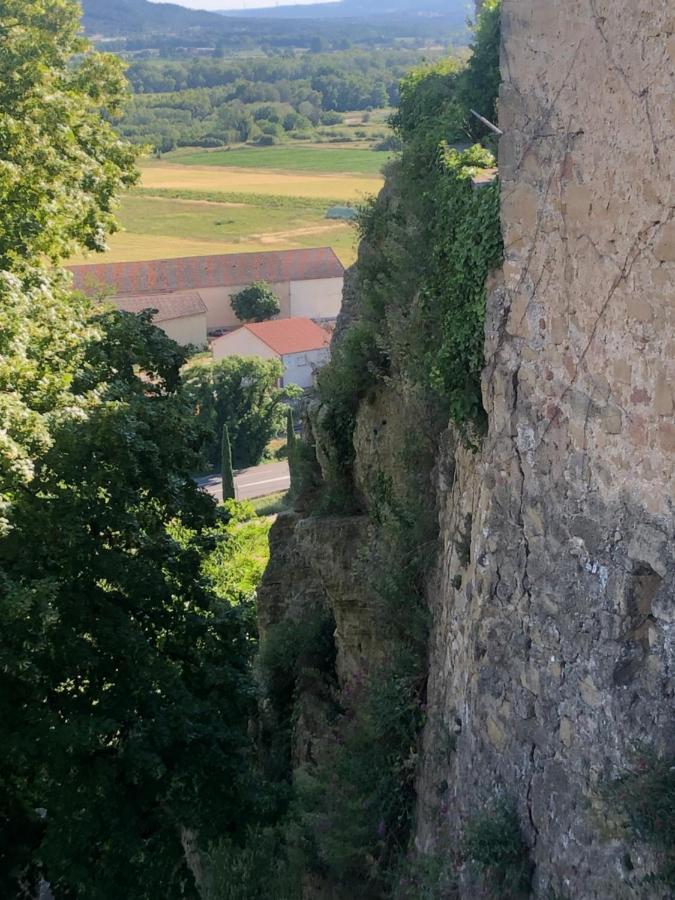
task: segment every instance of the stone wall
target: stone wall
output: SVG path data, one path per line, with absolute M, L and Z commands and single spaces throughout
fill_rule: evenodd
M 673 633 L 675 620 L 673 387 L 675 383 L 675 13 L 671 0 L 504 0 L 501 170 L 506 261 L 490 291 L 484 397 L 490 428 L 481 454 L 447 452 L 438 467 L 443 549 L 436 587 L 430 600 L 434 616 L 430 662 L 429 715 L 419 787 L 418 847 L 439 854 L 496 794 L 515 799 L 534 866 L 534 896 L 595 900 L 666 897 L 666 892 L 643 881 L 655 864 L 648 848 L 625 843 L 601 799 L 601 787 L 646 745 L 660 753 L 673 752 Z M 462 873 L 465 900 L 483 896 L 467 870 Z M 453 752 L 439 752 L 453 734 Z

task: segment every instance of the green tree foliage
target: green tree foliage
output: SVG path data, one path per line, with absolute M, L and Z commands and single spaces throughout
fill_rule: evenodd
M 281 308 L 279 299 L 268 283 L 260 281 L 255 282 L 231 297 L 231 306 L 238 319 L 243 322 L 263 322 L 279 315 Z
M 224 424 L 222 431 L 221 462 L 221 472 L 223 500 L 233 500 L 236 498 L 231 448 L 228 425 Z
M 473 109 L 496 124 L 498 117 L 498 99 L 501 80 L 500 63 L 501 21 L 501 0 L 486 0 L 479 15 L 475 28 L 475 37 L 472 54 L 462 79 L 460 95 L 462 105 L 465 110 Z M 484 139 L 488 133 L 484 126 L 474 118 L 469 118 L 469 130 L 474 141 Z
M 349 481 L 353 453 L 352 436 L 357 406 L 375 381 L 392 373 L 405 376 L 435 398 L 436 404 L 465 431 L 474 430 L 483 418 L 479 376 L 484 363 L 483 353 L 486 282 L 489 272 L 500 264 L 503 252 L 499 214 L 499 183 L 474 191 L 471 177 L 496 164 L 493 156 L 479 144 L 462 152 L 451 147 L 469 134 L 470 116 L 465 98 L 473 81 L 473 70 L 449 60 L 413 71 L 401 84 L 401 105 L 392 122 L 402 145 L 401 160 L 389 166 L 386 186 L 380 197 L 361 210 L 361 235 L 369 252 L 361 254 L 357 274 L 362 314 L 345 335 L 332 360 L 319 376 L 319 391 L 325 403 L 324 422 L 336 447 L 333 482 Z M 499 42 L 493 33 L 500 7 L 490 2 L 479 20 L 476 41 L 488 63 L 487 48 L 498 55 Z M 492 85 L 488 105 L 495 106 L 497 85 Z
M 200 573 L 200 534 L 215 521 L 211 501 L 197 492 L 189 476 L 199 438 L 184 405 L 170 385 L 182 361 L 173 343 L 160 337 L 147 320 L 116 313 L 99 320 L 88 342 L 81 343 L 66 407 L 47 409 L 48 445 L 32 462 L 32 478 L 14 498 L 8 532 L 0 545 L 3 593 L 0 653 L 2 660 L 2 808 L 13 810 L 6 827 L 32 833 L 32 846 L 19 849 L 11 842 L 2 870 L 19 876 L 39 858 L 58 896 L 74 891 L 107 900 L 111 883 L 127 898 L 146 897 L 148 889 L 162 890 L 165 896 L 182 896 L 178 887 L 189 878 L 182 861 L 181 828 L 188 827 L 208 839 L 234 823 L 243 803 L 240 792 L 248 701 L 246 629 L 237 609 L 219 607 Z M 106 341 L 131 349 L 126 367 L 106 354 Z M 153 386 L 129 372 L 142 360 L 155 375 Z M 181 541 L 171 523 L 181 522 L 195 533 L 189 542 Z M 144 359 L 133 352 L 142 343 L 147 351 Z M 44 820 L 35 811 L 47 809 Z
M 24 267 L 32 256 L 45 255 L 54 260 L 68 255 L 77 245 L 96 250 L 105 249 L 105 235 L 116 229 L 112 211 L 119 189 L 135 183 L 134 151 L 119 139 L 100 113 L 117 114 L 126 91 L 122 63 L 110 56 L 91 52 L 80 36 L 80 7 L 67 0 L 42 4 L 31 0 L 2 0 L 0 7 L 0 160 L 0 207 L 3 213 L 0 234 L 0 269 Z
M 99 113 L 116 109 L 124 94 L 119 64 L 90 52 L 77 35 L 80 9 L 72 0 L 4 0 L 0 4 L 0 466 L 0 836 L 0 896 L 34 896 L 38 872 L 50 881 L 57 896 L 108 900 L 113 894 L 133 900 L 197 896 L 180 838 L 189 831 L 205 843 L 246 820 L 248 721 L 251 704 L 249 615 L 239 607 L 219 602 L 201 565 L 205 551 L 214 542 L 215 506 L 190 479 L 203 438 L 202 427 L 179 388 L 183 354 L 145 315 L 93 311 L 85 298 L 72 295 L 66 276 L 41 267 L 45 259 L 55 262 L 75 246 L 101 247 L 119 188 L 134 181 L 133 152 L 116 138 Z
M 199 363 L 192 366 L 184 373 L 184 390 L 188 401 L 202 427 L 204 436 L 201 453 L 202 464 L 217 468 L 220 464 L 220 449 L 223 426 L 227 424 L 231 441 L 233 465 L 236 469 L 258 464 L 270 439 L 283 429 L 286 410 L 285 401 L 300 392 L 295 387 L 280 389 L 278 385 L 284 371 L 279 361 L 251 358 L 229 357 L 220 361 Z
M 179 146 L 220 146 L 236 142 L 258 140 L 263 132 L 280 139 L 286 133 L 322 135 L 318 125 L 335 125 L 343 122 L 341 112 L 388 106 L 398 101 L 398 83 L 412 66 L 419 65 L 423 52 L 399 47 L 388 50 L 337 52 L 315 55 L 310 54 L 257 56 L 249 58 L 174 60 L 136 60 L 129 66 L 129 78 L 135 92 L 131 102 L 115 121 L 120 133 L 136 143 L 148 143 L 163 151 Z M 349 139 L 351 133 L 347 130 L 341 134 Z

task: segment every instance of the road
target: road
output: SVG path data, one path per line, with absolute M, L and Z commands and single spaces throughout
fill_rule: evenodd
M 288 490 L 290 486 L 290 476 L 287 462 L 281 462 L 240 470 L 235 473 L 235 482 L 236 500 L 253 499 L 275 493 Z M 197 484 L 218 500 L 222 500 L 222 484 L 220 474 L 197 479 Z

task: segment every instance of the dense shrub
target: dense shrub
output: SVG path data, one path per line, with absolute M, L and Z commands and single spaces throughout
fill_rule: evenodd
M 659 758 L 645 751 L 631 769 L 609 785 L 605 793 L 611 805 L 618 808 L 624 820 L 626 829 L 637 839 L 651 846 L 661 858 L 660 870 L 651 880 L 675 889 L 675 757 Z
M 279 299 L 271 287 L 265 282 L 255 282 L 231 297 L 231 306 L 238 319 L 243 322 L 262 322 L 279 315 L 281 308 Z M 273 137 L 265 134 L 259 139 L 260 143 L 267 137 Z M 273 138 L 271 143 L 276 142 Z
M 346 498 L 351 497 L 350 480 L 354 455 L 353 436 L 359 404 L 368 391 L 387 370 L 388 366 L 386 356 L 378 347 L 375 327 L 366 322 L 357 322 L 351 326 L 334 349 L 331 362 L 319 372 L 317 380 L 319 397 L 325 403 L 322 419 L 322 427 L 330 439 L 329 457 L 331 469 L 327 487 L 335 499 L 342 495 Z M 333 511 L 340 505 L 336 502 L 328 502 L 327 511 Z
M 250 830 L 245 836 L 243 842 L 237 843 L 230 839 L 224 839 L 210 850 L 207 863 L 208 876 L 202 900 L 282 900 L 302 900 L 301 872 L 288 856 L 288 846 L 281 828 L 258 827 Z
M 466 858 L 477 866 L 483 874 L 487 883 L 494 889 L 494 896 L 500 900 L 508 900 L 529 894 L 531 871 L 528 849 L 523 838 L 515 806 L 505 798 L 499 798 L 473 818 L 466 827 L 462 848 Z
M 331 615 L 320 609 L 295 620 L 289 616 L 272 627 L 262 643 L 258 662 L 264 694 L 280 718 L 289 718 L 298 680 L 303 670 L 309 669 L 331 678 L 335 667 L 336 650 L 334 637 L 335 623 Z
M 342 691 L 340 699 L 342 709 L 331 733 L 322 743 L 321 755 L 316 765 L 306 765 L 296 776 L 304 829 L 312 836 L 315 855 L 313 865 L 345 888 L 363 889 L 363 895 L 384 885 L 388 868 L 407 841 L 410 827 L 418 733 L 422 718 L 419 677 L 413 661 L 402 655 L 370 673 L 367 678 L 356 679 Z

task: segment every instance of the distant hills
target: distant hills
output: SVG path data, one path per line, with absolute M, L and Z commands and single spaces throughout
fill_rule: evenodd
M 196 47 L 223 45 L 233 49 L 253 43 L 281 47 L 308 46 L 312 38 L 318 36 L 331 42 L 344 38 L 355 44 L 386 42 L 401 36 L 426 39 L 463 34 L 466 20 L 473 7 L 471 0 L 342 0 L 333 3 L 271 7 L 263 9 L 215 12 L 192 10 L 173 3 L 154 3 L 147 0 L 81 0 L 83 8 L 83 25 L 87 34 L 120 44 L 113 49 L 141 49 L 146 46 L 165 47 L 175 46 Z M 160 40 L 148 43 L 149 36 Z
M 112 36 L 117 35 L 128 35 L 151 31 L 156 32 L 178 32 L 185 29 L 223 30 L 223 19 L 218 14 L 193 10 L 171 3 L 152 3 L 147 0 L 83 0 L 83 24 L 87 34 Z
M 341 0 L 341 2 L 319 3 L 304 5 L 294 5 L 274 6 L 253 10 L 224 10 L 223 15 L 240 17 L 245 16 L 249 17 L 315 19 L 375 17 L 406 14 L 424 17 L 432 15 L 464 21 L 474 11 L 474 4 L 468 0 Z

